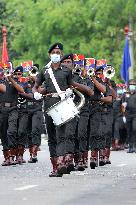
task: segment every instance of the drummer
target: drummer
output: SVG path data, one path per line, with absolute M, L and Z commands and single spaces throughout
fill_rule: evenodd
M 76 123 L 77 123 L 75 119 L 73 119 L 69 122 L 59 127 L 56 127 L 53 123 L 53 121 L 51 117 L 47 116 L 45 113 L 47 129 L 48 137 L 48 142 L 51 162 L 53 167 L 53 172 L 48 176 L 53 177 L 61 176 L 66 173 L 67 173 L 67 168 L 65 165 L 65 155 L 69 153 L 69 157 L 68 160 L 73 163 L 74 143 L 75 139 L 74 138 Z M 91 95 L 93 94 L 92 90 L 88 87 L 83 85 L 81 85 L 72 81 L 72 71 L 68 69 L 68 68 L 64 66 L 62 67 L 60 62 L 63 55 L 63 45 L 60 43 L 55 43 L 49 48 L 48 53 L 52 63 L 51 62 L 51 67 L 54 75 L 56 79 L 58 85 L 61 91 L 64 91 L 70 87 L 73 86 L 78 88 L 78 90 L 83 91 Z M 45 97 L 45 112 L 50 107 L 56 103 L 60 101 L 60 97 L 57 95 L 49 95 L 49 94 L 57 92 L 48 72 L 48 68 L 44 66 L 44 68 L 39 74 L 35 83 L 33 90 L 35 99 L 38 100 L 42 97 L 42 94 L 48 94 L 48 96 L 49 97 Z M 38 90 L 39 86 L 44 82 L 44 83 L 45 88 L 41 95 L 39 92 L 38 94 Z M 70 165 L 71 170 L 75 167 Z

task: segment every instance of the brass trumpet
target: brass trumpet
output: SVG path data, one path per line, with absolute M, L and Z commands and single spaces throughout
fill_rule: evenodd
M 110 78 L 114 77 L 115 73 L 115 69 L 110 65 L 108 66 L 107 64 L 107 67 L 104 71 L 103 73 L 105 78 L 107 78 L 112 79 Z
M 4 72 L 4 76 L 7 77 L 11 76 L 12 74 L 13 73 L 7 70 Z
M 93 67 L 91 70 L 91 68 L 87 70 L 87 75 L 90 77 L 95 75 L 95 72 Z
M 80 66 L 78 65 L 77 64 L 73 70 L 73 73 L 76 74 L 81 75 L 82 74 L 82 70 Z
M 29 70 L 29 75 L 33 77 L 36 77 L 38 73 L 38 68 L 35 66 L 34 65 L 30 71 Z

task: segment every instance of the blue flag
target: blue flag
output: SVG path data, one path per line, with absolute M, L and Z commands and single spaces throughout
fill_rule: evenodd
M 130 57 L 129 48 L 128 38 L 126 38 L 125 43 L 124 51 L 123 56 L 121 68 L 121 76 L 123 80 L 124 80 L 126 84 L 128 84 L 129 78 L 129 68 L 131 65 L 131 61 Z

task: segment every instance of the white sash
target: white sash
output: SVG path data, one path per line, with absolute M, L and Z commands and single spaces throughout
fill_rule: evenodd
M 49 67 L 48 70 L 48 72 L 52 81 L 53 84 L 57 92 L 61 99 L 61 100 L 65 99 L 65 93 L 62 91 L 61 91 L 59 86 L 53 73 L 53 71 L 51 67 Z

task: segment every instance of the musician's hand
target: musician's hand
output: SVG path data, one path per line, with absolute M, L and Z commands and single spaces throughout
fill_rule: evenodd
M 8 79 L 7 80 L 11 81 L 11 80 L 13 77 L 14 76 L 10 73 L 8 73 L 4 76 Z
M 65 92 L 66 97 L 70 97 L 73 93 L 73 91 L 69 88 L 67 89 L 66 90 L 66 94 Z
M 40 100 L 42 98 L 42 94 L 41 94 L 37 92 L 34 93 L 34 97 L 36 100 Z

